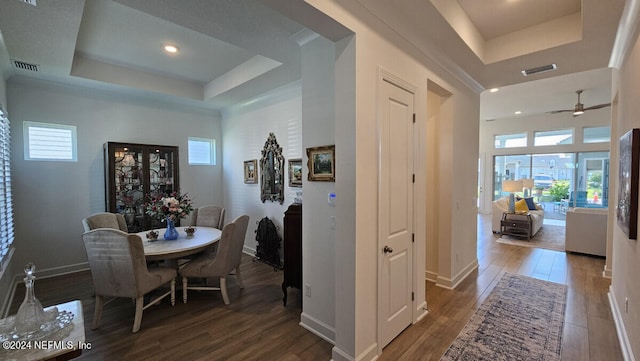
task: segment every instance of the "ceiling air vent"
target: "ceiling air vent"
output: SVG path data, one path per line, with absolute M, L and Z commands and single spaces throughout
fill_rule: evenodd
M 557 68 L 556 64 L 549 64 L 551 65 L 547 65 L 539 67 L 528 69 L 522 70 L 521 73 L 525 76 L 527 76 L 543 72 L 552 71 L 557 69 Z
M 34 6 L 36 6 L 36 0 L 18 0 L 21 2 Z
M 29 71 L 38 72 L 40 67 L 36 64 L 32 64 L 12 59 L 11 61 L 13 64 L 15 68 L 24 70 Z

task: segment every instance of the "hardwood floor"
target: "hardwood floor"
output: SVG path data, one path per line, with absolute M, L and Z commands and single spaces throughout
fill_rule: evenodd
M 244 256 L 242 266 L 245 289 L 239 290 L 232 279 L 229 286 L 230 305 L 225 307 L 218 292 L 189 292 L 189 303 L 183 304 L 178 291 L 176 305 L 172 308 L 168 301 L 145 310 L 140 333 L 131 334 L 135 304 L 126 299 L 118 299 L 105 306 L 101 328 L 89 330 L 93 315 L 90 274 L 86 272 L 36 281 L 36 295 L 45 306 L 80 298 L 83 303 L 87 339 L 93 349 L 84 351 L 80 359 L 93 360 L 135 359 L 140 360 L 330 360 L 332 345 L 298 326 L 301 309 L 301 292 L 290 288 L 287 307 L 282 306 L 281 273 L 260 262 L 252 262 L 251 257 Z M 607 297 L 609 281 L 601 277 L 605 259 L 554 251 L 501 244 L 494 241 L 490 226 L 490 217 L 481 215 L 478 219 L 478 253 L 479 269 L 454 290 L 445 290 L 427 281 L 428 315 L 418 323 L 408 328 L 384 349 L 378 360 L 438 360 L 497 282 L 504 271 L 565 284 L 569 287 L 563 339 L 562 361 L 622 360 Z M 10 313 L 14 315 L 22 300 L 24 288 L 19 286 Z

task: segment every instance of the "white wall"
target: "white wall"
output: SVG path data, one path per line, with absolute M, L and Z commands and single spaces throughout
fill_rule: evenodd
M 452 135 L 442 141 L 451 142 L 470 142 L 469 146 L 461 147 L 451 157 L 456 164 L 444 170 L 468 181 L 461 181 L 453 193 L 453 184 L 441 184 L 441 191 L 452 195 L 446 200 L 449 204 L 470 203 L 476 187 L 479 96 L 455 79 L 451 75 L 379 22 L 354 1 L 307 1 L 353 31 L 355 36 L 340 43 L 336 53 L 336 90 L 343 84 L 348 88 L 345 92 L 336 91 L 336 122 L 335 126 L 337 162 L 346 169 L 347 178 L 341 178 L 340 168 L 336 170 L 337 216 L 336 243 L 336 343 L 332 356 L 334 360 L 360 359 L 371 360 L 381 351 L 377 344 L 377 317 L 378 243 L 377 239 L 378 199 L 378 152 L 377 101 L 378 76 L 380 68 L 416 86 L 416 104 L 420 149 L 426 150 L 427 84 L 430 79 L 451 93 L 450 101 Z M 477 263 L 475 255 L 475 227 L 458 227 L 466 229 L 461 232 L 448 231 L 449 236 L 442 248 L 461 247 L 458 262 L 452 263 L 447 273 L 457 275 L 470 264 Z M 417 305 L 424 301 L 425 239 L 426 233 L 423 228 L 416 236 L 415 251 L 419 278 L 416 282 Z M 425 180 L 428 171 L 440 171 L 440 168 L 427 169 L 426 154 L 418 154 L 416 176 L 416 199 L 426 199 L 425 193 L 428 186 Z M 475 208 L 441 214 L 451 224 L 475 225 Z M 424 227 L 425 207 L 438 207 L 437 202 L 416 205 L 417 228 Z M 355 109 L 350 108 L 349 103 L 355 93 Z M 354 216 L 342 218 L 340 214 L 350 214 Z M 355 89 L 348 87 L 354 80 Z M 354 70 L 349 75 L 345 70 Z
M 245 241 L 245 250 L 250 253 L 255 252 L 256 245 L 255 236 L 256 222 L 267 215 L 278 227 L 282 237 L 284 212 L 293 201 L 297 192 L 303 192 L 303 282 L 311 288 L 311 296 L 303 296 L 303 312 L 301 316 L 301 325 L 331 342 L 334 340 L 335 307 L 334 296 L 334 230 L 330 228 L 330 217 L 335 215 L 335 208 L 328 205 L 327 194 L 335 191 L 334 182 L 307 182 L 306 148 L 334 144 L 334 114 L 333 109 L 334 87 L 333 80 L 334 44 L 322 37 L 302 46 L 302 81 L 274 90 L 224 111 L 222 129 L 224 141 L 223 152 L 226 166 L 224 176 L 225 192 L 225 205 L 230 219 L 244 213 L 249 214 L 251 218 Z M 241 166 L 244 160 L 260 159 L 263 146 L 270 131 L 275 134 L 284 154 L 286 167 L 290 158 L 302 158 L 303 168 L 303 188 L 286 187 L 284 204 L 260 201 L 260 184 L 244 184 Z M 288 172 L 285 181 L 288 186 Z
M 308 286 L 311 291 L 310 295 L 304 294 L 301 325 L 331 342 L 335 341 L 335 255 L 334 251 L 335 241 L 335 230 L 331 228 L 331 218 L 336 216 L 336 207 L 328 205 L 328 195 L 335 192 L 335 182 L 307 181 L 308 169 L 305 164 L 303 178 L 304 195 L 303 210 L 303 287 Z M 335 52 L 334 43 L 324 38 L 320 37 L 302 46 L 302 106 L 303 147 L 308 148 L 335 144 L 334 65 Z M 302 160 L 304 165 L 308 160 L 306 150 Z M 336 203 L 341 200 L 342 194 L 336 194 Z M 336 170 L 336 178 L 340 176 Z
M 62 86 L 24 78 L 12 78 L 7 82 L 9 107 L 12 125 L 12 151 L 14 206 L 16 225 L 16 256 L 12 262 L 18 271 L 29 261 L 35 262 L 40 277 L 87 268 L 85 251 L 80 236 L 83 231 L 81 220 L 88 215 L 105 210 L 105 185 L 103 153 L 103 143 L 110 141 L 171 145 L 180 147 L 180 190 L 190 194 L 196 206 L 222 203 L 222 161 L 215 166 L 189 166 L 187 159 L 187 137 L 192 136 L 221 139 L 219 115 L 212 113 L 208 114 L 161 103 L 150 102 L 77 87 Z M 25 161 L 23 150 L 23 121 L 33 121 L 77 126 L 78 146 L 78 162 Z
M 612 268 L 612 283 L 610 289 L 610 297 L 612 309 L 623 351 L 627 360 L 637 360 L 640 356 L 640 287 L 638 287 L 638 276 L 640 272 L 640 240 L 628 239 L 614 220 L 612 250 L 613 257 Z M 618 94 L 617 115 L 615 128 L 617 132 L 612 137 L 612 154 L 616 154 L 615 161 L 612 156 L 612 162 L 617 162 L 618 157 L 618 138 L 633 128 L 640 128 L 640 101 L 640 90 L 638 86 L 640 82 L 640 39 L 636 34 L 631 46 L 630 52 L 625 58 L 617 79 L 618 87 L 613 89 L 613 94 Z M 611 174 L 611 181 L 613 189 L 618 189 L 618 175 L 616 166 L 616 172 Z M 625 300 L 628 300 L 628 312 L 625 306 Z
M 296 194 L 302 188 L 288 187 L 288 172 L 285 172 L 284 204 L 268 201 L 264 203 L 260 200 L 260 183 L 252 184 L 244 184 L 244 161 L 253 159 L 260 160 L 261 152 L 270 133 L 274 133 L 285 157 L 285 169 L 288 169 L 288 160 L 292 158 L 302 158 L 301 95 L 300 81 L 271 91 L 257 98 L 224 110 L 222 123 L 223 151 L 223 160 L 225 167 L 223 178 L 224 188 L 224 205 L 226 209 L 226 221 L 230 221 L 239 215 L 246 214 L 251 217 L 245 240 L 245 252 L 254 253 L 256 249 L 255 232 L 259 221 L 265 217 L 269 217 L 279 229 L 280 236 L 282 236 L 284 212 L 293 201 Z

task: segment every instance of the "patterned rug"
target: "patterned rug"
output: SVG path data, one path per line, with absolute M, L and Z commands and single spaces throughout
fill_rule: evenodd
M 560 360 L 567 291 L 567 286 L 522 276 L 506 273 L 460 333 L 440 361 L 461 360 L 532 360 L 545 361 Z
M 530 241 L 525 238 L 506 235 L 500 237 L 500 234 L 495 234 L 496 240 L 499 243 L 516 245 L 520 246 L 542 248 L 565 252 L 565 227 L 561 226 L 551 225 L 544 224 L 537 233 Z

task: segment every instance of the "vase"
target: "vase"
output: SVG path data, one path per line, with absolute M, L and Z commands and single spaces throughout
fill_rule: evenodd
M 34 287 L 34 278 L 35 267 L 31 262 L 25 266 L 25 272 L 26 276 L 24 280 L 26 290 L 25 293 L 25 298 L 16 315 L 14 326 L 18 333 L 25 333 L 38 331 L 45 321 L 45 312 L 41 304 L 35 296 Z
M 125 208 L 124 214 L 125 220 L 128 226 L 131 227 L 135 221 L 135 215 L 136 217 L 135 210 L 131 207 L 129 206 Z
M 170 217 L 166 217 L 166 223 L 167 227 L 165 232 L 164 235 L 164 239 L 167 240 L 175 240 L 177 239 L 179 235 L 177 229 L 176 231 L 175 225 L 173 221 Z

